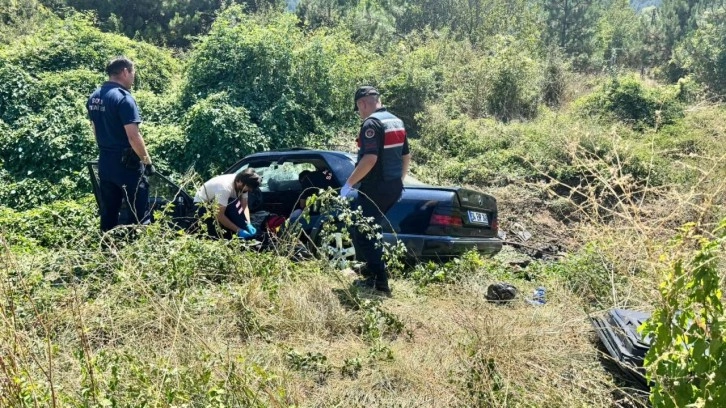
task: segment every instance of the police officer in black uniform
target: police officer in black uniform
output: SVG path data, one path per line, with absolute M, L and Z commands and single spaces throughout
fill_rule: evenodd
M 364 217 L 373 217 L 375 224 L 380 226 L 387 211 L 400 199 L 403 189 L 403 180 L 407 174 L 410 162 L 409 148 L 403 121 L 392 114 L 381 104 L 379 91 L 370 86 L 362 86 L 356 92 L 354 98 L 355 108 L 363 122 L 357 140 L 359 149 L 356 167 L 341 190 L 341 196 L 351 197 L 353 186 L 360 183 L 356 207 L 361 206 Z M 383 249 L 377 239 L 368 237 L 367 234 L 354 230 L 353 237 L 357 255 L 367 263 L 363 271 L 364 279 L 356 282 L 358 286 L 370 287 L 387 294 L 391 292 L 385 265 L 382 259 Z
M 147 210 L 149 193 L 147 176 L 155 172 L 139 128 L 141 120 L 136 102 L 130 92 L 134 82 L 136 73 L 134 63 L 125 57 L 116 57 L 105 66 L 109 79 L 91 94 L 87 103 L 87 108 L 99 150 L 98 170 L 101 204 L 101 231 L 108 231 L 119 224 L 119 212 L 124 198 L 128 200 L 132 223 L 145 223 L 148 218 Z

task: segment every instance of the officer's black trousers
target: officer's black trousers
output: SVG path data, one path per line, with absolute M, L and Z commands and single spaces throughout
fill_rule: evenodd
M 142 166 L 137 170 L 129 170 L 120 165 L 120 156 L 107 157 L 102 154 L 99 160 L 99 185 L 102 206 L 100 210 L 101 226 L 101 231 L 107 231 L 120 224 L 119 216 L 124 199 L 129 203 L 128 214 L 124 214 L 123 224 L 146 223 L 149 218 L 148 212 L 149 188 L 147 179 L 143 174 Z
M 382 226 L 386 224 L 385 213 L 400 199 L 403 188 L 402 181 L 398 179 L 388 181 L 381 181 L 374 183 L 364 183 L 360 186 L 357 200 L 354 203 L 354 208 L 360 206 L 364 217 L 373 217 L 375 225 Z M 388 287 L 388 275 L 382 258 L 383 254 L 383 248 L 381 240 L 371 236 L 367 232 L 362 232 L 353 227 L 353 238 L 356 251 L 356 258 L 367 263 L 362 274 L 367 278 L 375 278 L 375 287 Z

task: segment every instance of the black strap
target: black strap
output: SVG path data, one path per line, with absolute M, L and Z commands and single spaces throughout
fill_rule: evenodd
M 373 170 L 374 172 L 372 180 L 378 181 L 383 179 L 384 174 L 383 161 L 383 157 L 385 142 L 385 129 L 382 122 L 378 118 L 374 117 L 368 117 L 373 120 L 374 120 L 379 124 L 380 128 L 383 132 L 382 137 L 379 138 L 378 143 L 378 155 L 376 163 Z

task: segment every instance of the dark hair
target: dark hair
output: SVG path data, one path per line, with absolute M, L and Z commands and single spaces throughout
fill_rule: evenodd
M 134 63 L 129 59 L 123 56 L 118 56 L 113 59 L 108 63 L 106 67 L 106 71 L 107 75 L 111 76 L 115 76 L 121 74 L 124 69 L 129 69 L 127 70 L 132 71 L 134 67 Z
M 256 173 L 254 169 L 248 168 L 236 174 L 235 179 L 235 183 L 242 183 L 251 188 L 254 189 L 258 188 L 260 186 L 262 179 L 260 175 Z
M 298 180 L 302 182 L 302 180 L 303 180 L 311 174 L 312 174 L 312 171 L 310 170 L 304 170 L 300 172 L 298 176 Z

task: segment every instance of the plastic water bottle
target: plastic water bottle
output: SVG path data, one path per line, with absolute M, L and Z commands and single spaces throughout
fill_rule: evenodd
M 546 289 L 540 285 L 533 293 L 532 299 L 529 303 L 533 305 L 544 305 L 546 302 Z

